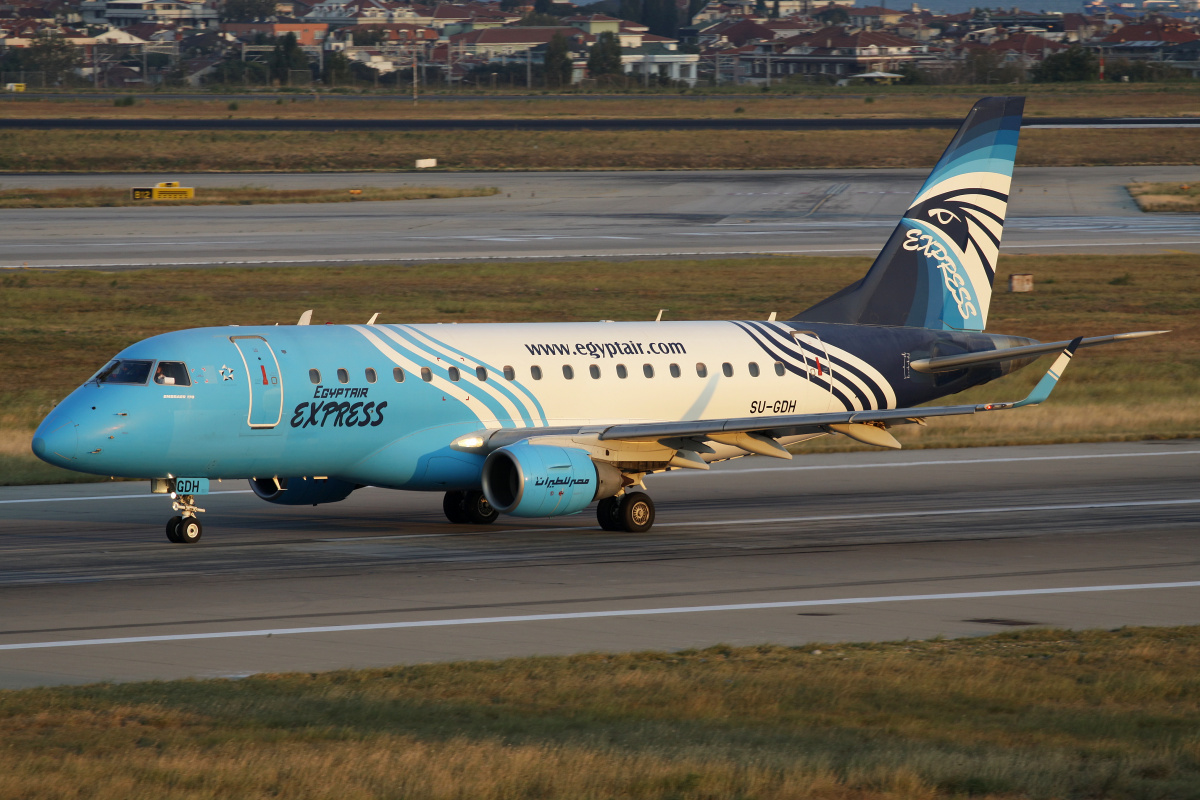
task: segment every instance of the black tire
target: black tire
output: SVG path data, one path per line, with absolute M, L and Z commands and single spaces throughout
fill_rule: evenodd
M 653 524 L 655 516 L 654 503 L 647 494 L 640 492 L 634 492 L 625 494 L 619 510 L 619 517 L 623 530 L 632 533 L 640 533 L 649 530 Z
M 178 526 L 176 535 L 178 542 L 184 544 L 194 544 L 200 540 L 202 533 L 202 525 L 196 517 L 192 516 L 184 516 Z
M 487 500 L 482 491 L 467 491 L 465 495 L 463 506 L 468 523 L 477 525 L 490 524 L 497 519 L 499 513 Z
M 446 517 L 450 522 L 457 524 L 466 524 L 469 520 L 466 507 L 466 492 L 456 490 L 447 492 L 446 493 L 443 500 L 443 510 Z
M 166 528 L 166 536 L 171 543 L 181 543 L 178 537 L 178 529 L 179 525 L 182 520 L 182 516 L 174 516 L 167 521 Z
M 606 531 L 620 531 L 625 530 L 619 516 L 620 512 L 621 497 L 615 497 L 602 498 L 597 505 L 597 519 L 602 529 Z

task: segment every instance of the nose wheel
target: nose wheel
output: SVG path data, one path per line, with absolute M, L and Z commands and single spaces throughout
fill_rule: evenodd
M 655 508 L 652 499 L 644 492 L 631 492 L 619 497 L 611 497 L 600 500 L 597 507 L 597 519 L 602 529 L 609 531 L 623 531 L 633 533 L 641 533 L 650 529 L 655 519 Z
M 182 512 L 182 515 L 170 517 L 166 525 L 166 536 L 171 543 L 184 544 L 193 544 L 199 541 L 202 535 L 203 527 L 196 516 L 205 510 L 195 505 L 193 495 L 181 496 L 173 502 L 174 510 Z

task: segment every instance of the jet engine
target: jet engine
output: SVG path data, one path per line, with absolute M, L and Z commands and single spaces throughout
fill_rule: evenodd
M 523 442 L 497 449 L 486 458 L 482 473 L 482 486 L 486 499 L 498 511 L 520 517 L 543 517 L 570 514 L 580 511 L 594 500 L 615 495 L 622 488 L 622 476 L 619 470 L 608 464 L 595 462 L 581 449 Z
M 344 499 L 360 486 L 356 484 L 335 479 L 298 477 L 300 478 L 254 478 L 249 481 L 251 488 L 258 497 L 270 503 L 285 505 L 314 505 L 336 502 Z

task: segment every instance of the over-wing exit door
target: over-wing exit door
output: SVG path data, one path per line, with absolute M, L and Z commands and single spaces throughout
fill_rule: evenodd
M 283 391 L 280 367 L 273 350 L 262 336 L 232 336 L 231 340 L 239 351 L 246 369 L 249 387 L 249 407 L 247 421 L 250 428 L 272 428 L 279 424 L 283 409 Z

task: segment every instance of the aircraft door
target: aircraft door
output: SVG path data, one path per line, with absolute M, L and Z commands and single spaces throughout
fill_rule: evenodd
M 231 336 L 231 340 L 241 355 L 249 385 L 249 407 L 247 419 L 249 427 L 258 429 L 273 428 L 281 421 L 283 409 L 283 388 L 280 368 L 275 354 L 266 340 L 260 336 Z
M 828 410 L 832 407 L 833 393 L 833 369 L 824 344 L 819 335 L 811 331 L 793 331 L 792 336 L 805 362 L 809 380 L 813 387 L 823 394 L 826 402 L 823 410 Z

